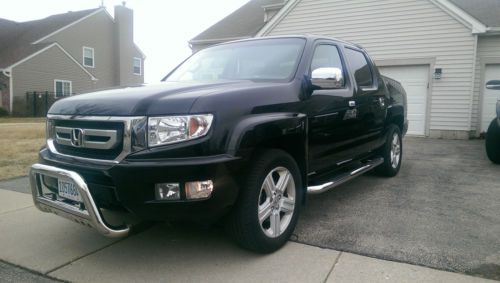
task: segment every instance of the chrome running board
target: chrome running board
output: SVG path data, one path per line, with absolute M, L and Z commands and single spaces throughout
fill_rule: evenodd
M 99 209 L 96 205 L 85 181 L 78 173 L 71 171 L 51 166 L 40 164 L 35 164 L 31 166 L 30 177 L 30 181 L 34 203 L 38 209 L 44 212 L 50 212 L 81 224 L 95 228 L 100 233 L 105 236 L 114 238 L 127 236 L 131 228 L 127 226 L 119 227 L 112 227 L 105 222 Z M 73 182 L 83 200 L 84 208 L 75 206 L 56 199 L 51 199 L 44 195 L 42 187 L 42 176 L 46 176 Z
M 331 180 L 323 184 L 314 186 L 309 186 L 307 189 L 308 194 L 319 194 L 329 190 L 338 186 L 364 173 L 373 169 L 384 162 L 384 160 L 381 156 L 372 160 L 370 160 L 358 168 L 349 172 L 342 173 Z

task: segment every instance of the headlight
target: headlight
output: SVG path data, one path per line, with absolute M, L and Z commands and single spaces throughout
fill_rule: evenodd
M 204 115 L 171 116 L 161 117 L 150 117 L 148 120 L 148 143 L 149 147 L 175 143 L 195 139 L 203 136 L 207 134 L 211 126 L 213 119 L 213 115 L 209 114 Z

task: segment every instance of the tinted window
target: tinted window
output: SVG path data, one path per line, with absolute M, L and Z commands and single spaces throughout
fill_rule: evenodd
M 348 62 L 349 62 L 350 70 L 353 73 L 358 86 L 369 87 L 373 86 L 373 78 L 370 66 L 368 63 L 366 58 L 363 53 L 352 49 L 346 48 L 345 51 Z
M 191 57 L 176 69 L 167 79 L 167 81 L 207 81 L 230 80 L 281 80 L 288 79 L 295 74 L 305 43 L 304 39 L 274 39 L 268 40 L 247 41 L 225 44 L 205 49 L 197 53 Z
M 311 71 L 320 68 L 338 68 L 341 70 L 343 70 L 341 59 L 337 47 L 330 45 L 320 45 L 316 47 L 313 59 L 311 65 Z

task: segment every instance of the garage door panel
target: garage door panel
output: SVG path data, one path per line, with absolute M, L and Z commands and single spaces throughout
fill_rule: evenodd
M 381 73 L 400 82 L 407 93 L 407 102 L 408 106 L 407 113 L 409 124 L 408 134 L 413 135 L 425 135 L 427 112 L 427 100 L 429 73 L 429 65 L 416 65 L 414 66 L 395 66 L 381 67 L 379 68 Z
M 485 75 L 485 79 L 482 86 L 483 88 L 483 101 L 482 106 L 481 127 L 481 131 L 483 132 L 487 131 L 489 125 L 493 119 L 496 115 L 495 107 L 497 100 L 500 95 L 500 91 L 496 90 L 490 90 L 485 88 L 486 82 L 493 80 L 500 80 L 500 64 L 496 64 L 492 65 L 486 65 Z

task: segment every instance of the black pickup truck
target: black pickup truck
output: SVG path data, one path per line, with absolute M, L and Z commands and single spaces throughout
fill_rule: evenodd
M 34 201 L 39 210 L 53 213 L 92 227 L 108 237 L 126 236 L 131 228 L 130 222 L 112 226 L 103 212 L 110 211 L 130 214 L 144 221 L 192 221 L 208 223 L 221 219 L 240 246 L 259 252 L 271 252 L 281 247 L 289 238 L 295 228 L 301 207 L 306 201 L 306 195 L 322 193 L 372 169 L 385 176 L 395 176 L 401 167 L 402 155 L 402 138 L 407 131 L 406 94 L 400 84 L 382 76 L 366 52 L 359 46 L 330 38 L 311 36 L 289 36 L 260 38 L 227 43 L 208 48 L 191 56 L 165 77 L 162 84 L 103 91 L 66 98 L 54 103 L 47 117 L 47 143 L 39 154 L 39 163 L 32 166 L 30 179 Z
M 496 116 L 491 122 L 486 135 L 486 150 L 488 158 L 495 164 L 500 164 L 500 97 L 496 104 Z M 486 88 L 494 90 L 500 90 L 500 80 L 487 81 Z

